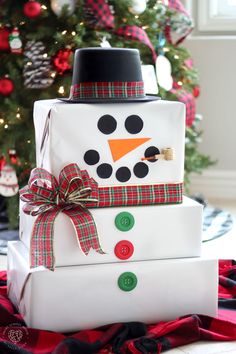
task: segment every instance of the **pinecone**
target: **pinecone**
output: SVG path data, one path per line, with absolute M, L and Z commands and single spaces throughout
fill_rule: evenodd
M 26 88 L 40 89 L 49 87 L 53 83 L 54 79 L 50 76 L 52 69 L 50 62 L 50 58 L 44 56 L 45 52 L 45 47 L 42 41 L 37 41 L 39 42 L 33 41 L 27 41 L 24 51 L 25 61 L 24 69 L 23 70 L 24 84 Z

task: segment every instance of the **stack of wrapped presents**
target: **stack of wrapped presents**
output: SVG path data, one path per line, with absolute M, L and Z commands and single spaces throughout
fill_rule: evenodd
M 116 322 L 139 321 L 147 323 L 170 320 L 193 313 L 215 316 L 217 307 L 217 260 L 201 257 L 202 206 L 195 201 L 183 195 L 185 129 L 185 105 L 179 102 L 166 101 L 144 93 L 139 53 L 136 49 L 96 48 L 78 49 L 75 54 L 72 85 L 69 98 L 37 101 L 34 106 L 34 118 L 37 167 L 32 170 L 28 184 L 20 192 L 20 240 L 10 243 L 8 258 L 8 285 L 9 297 L 19 310 L 28 326 L 41 329 L 68 332 L 96 327 Z

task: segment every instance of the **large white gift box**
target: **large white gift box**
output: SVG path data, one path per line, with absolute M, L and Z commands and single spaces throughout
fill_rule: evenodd
M 27 258 L 28 251 L 20 240 L 15 242 L 9 242 L 8 267 L 8 286 L 9 298 L 19 310 L 28 326 L 34 328 L 64 332 L 68 332 L 91 328 L 117 322 L 140 321 L 149 324 L 161 321 L 168 321 L 180 316 L 191 314 L 203 314 L 215 317 L 217 309 L 217 280 L 218 276 L 216 260 L 200 258 L 189 258 L 120 263 L 108 264 L 61 267 L 56 268 L 54 272 L 43 269 L 30 270 Z
M 182 204 L 150 206 L 126 207 L 100 208 L 89 209 L 93 217 L 96 224 L 101 245 L 106 254 L 100 254 L 91 249 L 87 256 L 81 251 L 75 230 L 69 217 L 62 212 L 56 217 L 54 227 L 54 248 L 55 266 L 68 266 L 86 264 L 146 260 L 167 258 L 190 257 L 200 256 L 201 252 L 202 216 L 202 205 L 185 196 Z M 37 218 L 23 213 L 21 202 L 20 209 L 20 237 L 24 244 L 30 249 L 30 242 L 34 223 Z M 28 260 L 30 255 L 28 251 Z
M 70 163 L 77 163 L 80 169 L 84 169 L 97 181 L 99 186 L 134 185 L 183 182 L 185 130 L 185 105 L 179 102 L 157 100 L 149 102 L 115 104 L 70 104 L 55 100 L 44 100 L 35 102 L 34 109 L 34 120 L 36 139 L 36 151 L 37 167 L 43 167 L 57 177 L 64 166 Z M 149 157 L 162 152 L 162 149 L 172 148 L 174 155 L 173 160 L 160 159 L 156 160 L 141 160 L 142 158 Z

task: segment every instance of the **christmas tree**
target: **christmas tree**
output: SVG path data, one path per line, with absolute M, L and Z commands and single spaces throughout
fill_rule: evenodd
M 0 0 L 0 56 L 1 60 L 0 77 L 0 194 L 7 197 L 8 215 L 11 227 L 16 227 L 18 222 L 18 189 L 16 175 L 20 187 L 26 184 L 28 179 L 30 170 L 35 166 L 34 135 L 32 115 L 33 115 L 33 101 L 58 97 L 68 97 L 71 83 L 73 53 L 77 48 L 105 46 L 139 48 L 143 65 L 155 65 L 159 90 L 158 94 L 162 99 L 179 100 L 186 104 L 187 116 L 185 175 L 186 186 L 191 172 L 199 172 L 213 163 L 210 158 L 199 153 L 198 148 L 202 132 L 198 129 L 199 118 L 195 113 L 195 98 L 199 95 L 198 76 L 190 55 L 181 43 L 192 30 L 192 21 L 179 0 L 43 0 L 7 0 Z

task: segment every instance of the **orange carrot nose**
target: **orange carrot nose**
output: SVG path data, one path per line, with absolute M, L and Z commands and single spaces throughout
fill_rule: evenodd
M 135 138 L 133 139 L 118 139 L 108 140 L 108 141 L 113 159 L 114 163 L 116 161 L 125 155 L 139 146 L 151 139 L 149 138 Z

